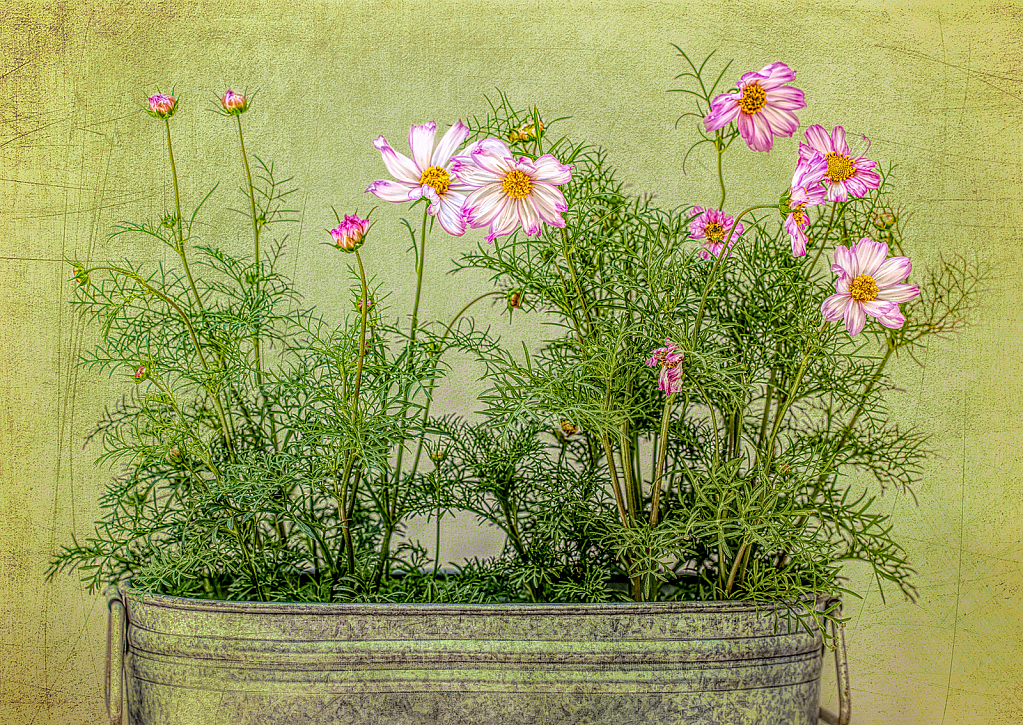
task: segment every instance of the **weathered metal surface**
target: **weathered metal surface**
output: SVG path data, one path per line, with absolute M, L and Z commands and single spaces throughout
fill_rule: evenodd
M 272 604 L 194 600 L 146 595 L 122 588 L 128 618 L 125 669 L 129 721 L 135 725 L 314 724 L 364 725 L 459 724 L 582 725 L 645 723 L 816 725 L 823 650 L 821 637 L 790 626 L 773 609 L 735 602 L 581 605 L 391 605 Z

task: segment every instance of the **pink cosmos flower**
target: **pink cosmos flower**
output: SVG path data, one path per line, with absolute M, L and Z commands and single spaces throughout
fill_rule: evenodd
M 846 328 L 851 336 L 857 335 L 864 327 L 867 314 L 877 318 L 885 327 L 898 328 L 905 324 L 905 319 L 898 307 L 898 303 L 909 301 L 920 294 L 919 286 L 902 283 L 911 272 L 911 261 L 906 257 L 894 257 L 887 259 L 888 245 L 866 238 L 862 238 L 852 249 L 839 245 L 835 250 L 832 271 L 839 276 L 835 283 L 836 294 L 829 296 L 822 304 L 822 312 L 825 320 L 834 321 L 844 318 Z
M 566 226 L 561 214 L 567 210 L 567 203 L 562 193 L 557 187 L 571 180 L 571 167 L 560 163 L 553 155 L 545 154 L 534 161 L 522 155 L 516 160 L 506 142 L 495 138 L 488 138 L 478 142 L 471 147 L 469 154 L 455 157 L 453 169 L 459 180 L 470 188 L 463 213 L 468 224 L 473 228 L 489 226 L 487 241 L 492 243 L 497 237 L 511 234 L 520 224 L 526 236 L 540 236 L 543 222 L 562 229 Z
M 804 132 L 809 145 L 800 143 L 799 152 L 800 159 L 809 161 L 819 154 L 826 158 L 827 168 L 822 180 L 826 187 L 828 201 L 843 202 L 851 197 L 860 197 L 866 194 L 868 190 L 877 188 L 880 184 L 880 176 L 872 169 L 876 166 L 875 162 L 861 157 L 851 157 L 844 128 L 836 125 L 830 137 L 821 125 L 812 125 Z
M 227 89 L 221 99 L 221 103 L 224 110 L 228 115 L 234 115 L 242 113 L 246 111 L 248 107 L 248 102 L 244 95 L 237 93 L 232 90 Z
M 736 121 L 740 135 L 750 148 L 757 151 L 771 151 L 774 136 L 791 137 L 798 128 L 799 122 L 793 111 L 806 107 L 803 90 L 783 85 L 795 80 L 795 73 L 784 63 L 776 62 L 764 67 L 761 71 L 744 74 L 737 85 L 739 90 L 715 96 L 711 104 L 711 112 L 703 119 L 706 131 L 713 131 L 723 127 L 732 121 Z
M 809 239 L 804 229 L 809 225 L 809 220 L 805 212 L 806 206 L 816 206 L 825 203 L 826 191 L 820 184 L 827 167 L 826 161 L 822 155 L 808 161 L 800 160 L 797 164 L 788 196 L 788 212 L 784 224 L 784 229 L 790 236 L 793 256 L 804 256 Z
M 362 246 L 365 240 L 365 235 L 369 227 L 369 222 L 354 215 L 346 215 L 338 227 L 329 231 L 337 248 L 345 252 L 353 252 Z
M 678 366 L 684 360 L 684 353 L 678 350 L 676 345 L 669 339 L 665 337 L 665 347 L 655 349 L 650 358 L 646 361 L 646 365 L 652 367 L 660 367 L 658 378 L 658 387 L 663 392 L 669 394 L 682 390 L 682 369 Z
M 148 98 L 148 102 L 150 108 L 149 112 L 152 116 L 163 119 L 170 118 L 174 113 L 176 109 L 177 101 L 175 97 L 162 94 L 157 94 Z
M 465 233 L 465 224 L 462 209 L 468 187 L 453 176 L 449 163 L 456 149 L 468 136 L 470 129 L 459 120 L 445 134 L 434 149 L 436 124 L 433 120 L 423 126 L 412 126 L 409 133 L 409 145 L 412 155 L 411 159 L 393 150 L 382 135 L 372 142 L 382 154 L 387 169 L 397 181 L 376 180 L 365 190 L 386 201 L 393 202 L 415 201 L 423 197 L 430 199 L 429 214 L 438 218 L 441 226 L 447 233 L 457 237 Z
M 693 212 L 696 216 L 690 222 L 690 239 L 704 239 L 705 248 L 699 251 L 701 258 L 708 259 L 719 256 L 724 247 L 724 240 L 730 233 L 734 222 L 733 218 L 725 215 L 721 210 L 703 208 L 695 205 Z M 728 244 L 729 252 L 737 239 L 744 231 L 744 225 L 739 223 L 731 234 Z

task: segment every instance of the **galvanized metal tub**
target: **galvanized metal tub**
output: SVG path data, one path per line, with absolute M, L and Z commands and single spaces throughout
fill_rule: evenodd
M 197 600 L 141 594 L 123 586 L 110 591 L 112 664 L 109 695 L 111 722 L 121 725 L 121 656 L 129 722 L 135 725 L 311 724 L 368 725 L 488 725 L 579 725 L 612 723 L 816 725 L 823 650 L 821 635 L 791 626 L 775 608 L 735 602 L 539 605 L 413 605 L 283 604 Z

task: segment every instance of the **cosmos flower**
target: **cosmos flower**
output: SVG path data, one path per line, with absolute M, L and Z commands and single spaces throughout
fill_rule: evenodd
M 911 272 L 911 261 L 906 257 L 894 257 L 887 259 L 888 245 L 863 237 L 852 249 L 840 245 L 835 249 L 833 271 L 838 277 L 835 283 L 836 293 L 824 300 L 821 309 L 825 320 L 834 321 L 844 318 L 846 328 L 851 336 L 857 335 L 863 328 L 868 314 L 876 318 L 887 328 L 900 328 L 906 321 L 898 307 L 899 303 L 909 301 L 920 294 L 919 286 L 902 283 Z
M 560 163 L 553 155 L 546 154 L 533 161 L 523 155 L 516 159 L 505 141 L 489 138 L 473 144 L 468 155 L 455 157 L 453 169 L 459 180 L 471 189 L 466 199 L 464 213 L 465 220 L 472 228 L 489 227 L 488 242 L 493 242 L 497 237 L 511 234 L 520 224 L 526 236 L 538 236 L 544 223 L 561 228 L 566 226 L 561 214 L 567 210 L 567 203 L 562 193 L 557 187 L 571 180 L 571 167 Z
M 667 395 L 682 390 L 682 369 L 679 364 L 684 360 L 684 355 L 670 339 L 665 338 L 665 346 L 654 350 L 651 357 L 646 361 L 646 365 L 652 367 L 660 367 L 658 378 L 658 388 Z
M 758 151 L 771 151 L 774 136 L 791 137 L 800 125 L 794 111 L 806 107 L 803 90 L 784 85 L 794 80 L 796 74 L 785 63 L 777 62 L 764 67 L 761 71 L 744 74 L 737 85 L 739 90 L 716 96 L 711 103 L 710 113 L 703 119 L 706 131 L 714 131 L 735 120 L 741 136 L 751 149 Z
M 827 168 L 826 159 L 821 155 L 808 161 L 800 160 L 797 165 L 787 197 L 784 228 L 790 236 L 793 256 L 804 256 L 809 239 L 804 229 L 810 224 L 805 211 L 806 207 L 825 204 L 826 190 L 819 184 Z
M 365 240 L 365 235 L 369 227 L 369 221 L 354 215 L 346 215 L 337 228 L 329 230 L 337 248 L 345 252 L 353 252 L 362 246 Z
M 817 155 L 822 155 L 828 164 L 822 180 L 827 190 L 827 200 L 835 202 L 844 202 L 850 197 L 860 197 L 866 194 L 868 190 L 877 188 L 880 184 L 880 177 L 874 169 L 876 163 L 861 157 L 852 157 L 843 126 L 835 126 L 830 137 L 821 125 L 813 125 L 808 128 L 805 133 L 808 144 L 800 143 L 799 152 L 800 160 L 811 161 Z
M 381 152 L 385 165 L 396 181 L 380 180 L 374 182 L 365 190 L 386 201 L 393 202 L 415 201 L 423 197 L 430 199 L 429 214 L 437 217 L 442 228 L 452 236 L 461 236 L 466 229 L 462 211 L 466 192 L 470 189 L 454 177 L 449 163 L 458 146 L 467 138 L 470 129 L 459 120 L 445 134 L 434 149 L 436 124 L 433 120 L 423 126 L 412 126 L 409 133 L 409 145 L 412 155 L 411 159 L 393 150 L 382 135 L 372 143 Z
M 162 94 L 157 94 L 148 98 L 149 108 L 149 114 L 157 118 L 164 119 L 171 118 L 176 110 L 177 102 L 175 97 Z
M 221 104 L 225 112 L 229 115 L 235 115 L 243 113 L 248 109 L 248 101 L 244 95 L 237 93 L 232 90 L 226 90 L 221 99 Z
M 704 239 L 705 248 L 698 252 L 703 259 L 710 259 L 711 256 L 718 257 L 724 247 L 724 240 L 729 234 L 734 222 L 733 218 L 725 215 L 721 210 L 703 208 L 695 205 L 693 212 L 696 216 L 690 221 L 690 239 Z M 728 243 L 729 251 L 744 230 L 744 226 L 740 222 L 735 228 Z

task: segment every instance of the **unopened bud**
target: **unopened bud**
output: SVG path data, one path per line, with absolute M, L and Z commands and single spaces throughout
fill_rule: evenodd
M 882 231 L 888 230 L 895 226 L 897 219 L 896 215 L 890 210 L 883 210 L 872 215 L 871 221 L 876 228 Z
M 135 370 L 133 376 L 135 382 L 139 383 L 143 382 L 148 379 L 149 375 L 149 371 L 145 365 L 139 365 Z
M 85 268 L 79 264 L 75 264 L 73 267 L 73 278 L 80 286 L 88 285 L 90 280 Z
M 447 451 L 446 447 L 441 447 L 431 451 L 429 454 L 430 459 L 435 465 L 439 465 L 441 463 L 446 459 Z
M 507 296 L 507 307 L 510 309 L 516 309 L 521 307 L 522 295 L 521 290 L 512 290 Z
M 514 129 L 509 134 L 509 139 L 512 144 L 518 141 L 527 141 L 535 139 L 543 132 L 544 128 L 542 121 L 535 123 L 533 119 L 529 119 Z
M 567 438 L 573 435 L 578 432 L 578 428 L 579 427 L 567 420 L 561 420 L 560 425 L 561 431 L 565 438 Z
M 371 297 L 366 297 L 356 301 L 355 304 L 356 309 L 361 312 L 365 309 L 367 311 L 373 307 L 373 301 Z
M 180 447 L 176 444 L 169 448 L 165 457 L 167 462 L 173 464 L 180 463 L 183 459 L 182 453 Z
M 176 112 L 177 98 L 163 94 L 157 94 L 148 98 L 149 108 L 149 113 L 154 117 L 162 119 L 169 119 Z
M 224 110 L 228 115 L 237 115 L 245 112 L 248 107 L 248 102 L 245 96 L 228 89 L 221 98 L 221 103 Z
M 259 279 L 259 275 L 254 271 L 250 271 L 245 273 L 244 279 L 246 283 L 250 285 L 254 285 Z
M 338 227 L 329 231 L 337 248 L 345 252 L 353 252 L 363 245 L 369 226 L 369 222 L 354 215 L 346 215 Z

